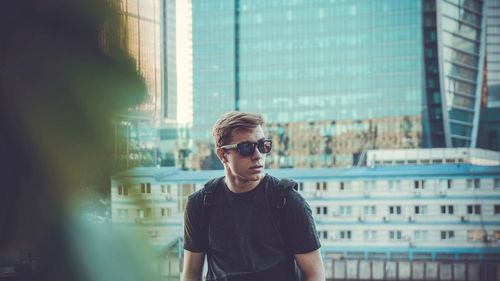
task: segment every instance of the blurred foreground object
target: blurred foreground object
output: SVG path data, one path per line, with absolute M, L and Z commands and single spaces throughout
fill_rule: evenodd
M 110 149 L 113 141 L 110 121 L 113 116 L 141 102 L 145 94 L 144 81 L 137 73 L 133 62 L 123 50 L 126 29 L 121 25 L 119 15 L 111 1 L 91 0 L 82 1 L 48 0 L 14 0 L 2 2 L 0 13 L 0 154 L 2 189 L 0 199 L 0 277 L 16 280 L 153 280 L 148 257 L 139 239 L 129 239 L 112 232 L 108 224 L 92 224 L 75 216 L 75 209 L 80 205 L 82 188 L 91 185 L 111 167 Z

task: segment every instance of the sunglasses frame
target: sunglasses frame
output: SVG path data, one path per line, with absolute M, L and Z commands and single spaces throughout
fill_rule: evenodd
M 256 142 L 247 142 L 247 141 L 234 144 L 225 145 L 220 147 L 224 151 L 226 151 L 232 149 L 236 149 L 241 156 L 247 157 L 252 155 L 255 153 L 255 149 L 258 149 L 259 152 L 263 154 L 267 154 L 271 152 L 272 148 L 272 140 L 263 138 L 264 139 L 261 139 Z M 253 145 L 252 150 L 251 148 L 251 153 L 247 155 L 243 154 L 240 150 L 240 146 L 244 144 L 249 144 Z M 270 150 L 267 152 L 262 152 L 259 145 L 263 146 L 265 142 L 270 142 L 271 146 Z

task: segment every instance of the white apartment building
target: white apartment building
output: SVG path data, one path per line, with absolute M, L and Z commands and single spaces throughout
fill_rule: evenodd
M 299 183 L 299 191 L 309 204 L 316 221 L 318 234 L 321 239 L 324 253 L 343 256 L 356 255 L 363 257 L 401 255 L 410 259 L 417 258 L 436 259 L 443 255 L 458 258 L 471 255 L 478 258 L 500 254 L 500 166 L 475 166 L 468 164 L 436 165 L 363 167 L 340 169 L 291 169 L 269 170 L 269 174 L 293 179 Z M 183 212 L 187 196 L 196 190 L 202 188 L 207 179 L 223 175 L 223 171 L 184 171 L 166 168 L 137 168 L 112 177 L 112 220 L 115 225 L 143 229 L 153 245 L 160 248 L 182 236 Z

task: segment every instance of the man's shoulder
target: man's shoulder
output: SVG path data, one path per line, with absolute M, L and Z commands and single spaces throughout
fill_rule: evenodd
M 266 174 L 267 185 L 277 189 L 279 188 L 279 184 L 283 181 L 284 183 L 283 187 L 287 190 L 295 189 L 294 187 L 298 184 L 297 182 L 291 179 L 286 178 L 282 178 L 280 179 L 276 177 Z
M 303 201 L 302 197 L 295 188 L 295 186 L 299 184 L 296 181 L 286 178 L 279 179 L 279 178 L 266 174 L 268 188 L 270 188 L 270 191 L 275 194 L 278 195 L 282 192 L 284 192 L 286 197 L 288 197 L 288 200 L 291 200 L 296 202 L 299 203 Z M 282 180 L 286 181 L 284 186 L 280 187 L 279 184 Z

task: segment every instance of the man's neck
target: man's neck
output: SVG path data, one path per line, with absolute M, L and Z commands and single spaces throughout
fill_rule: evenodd
M 240 193 L 247 192 L 253 189 L 258 186 L 258 185 L 262 179 L 261 177 L 259 180 L 254 181 L 250 181 L 242 179 L 232 175 L 228 175 L 226 172 L 225 181 L 226 184 L 230 190 L 231 191 L 235 193 Z

